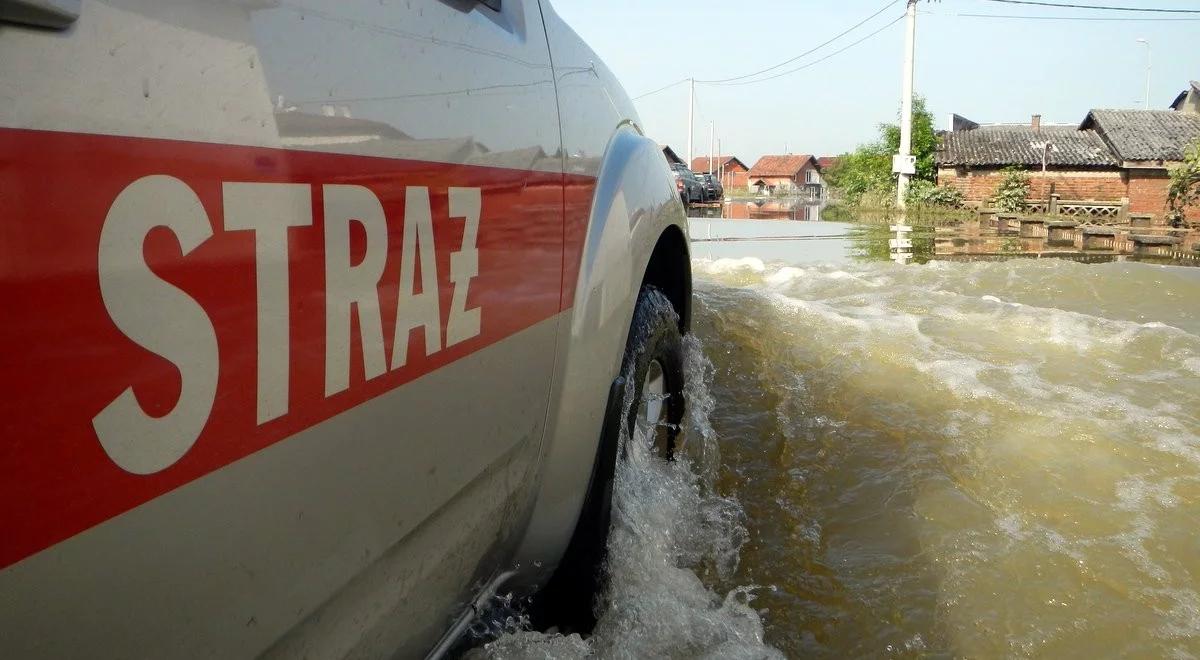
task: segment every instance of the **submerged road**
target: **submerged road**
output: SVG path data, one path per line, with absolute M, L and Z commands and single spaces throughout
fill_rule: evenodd
M 615 583 L 590 639 L 539 633 L 509 635 L 487 648 L 494 657 L 668 656 L 682 657 L 857 656 L 1200 656 L 1200 506 L 1200 270 L 1129 262 L 1089 265 L 1054 259 L 900 266 L 835 223 L 771 224 L 804 240 L 698 242 L 693 246 L 697 293 L 688 369 L 691 377 L 686 456 L 667 465 L 635 454 L 619 475 L 612 569 Z M 717 236 L 747 229 L 717 226 Z

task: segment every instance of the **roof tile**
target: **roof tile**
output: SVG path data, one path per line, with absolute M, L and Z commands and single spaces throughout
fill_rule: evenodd
M 1078 129 L 1073 126 L 1042 126 L 1039 130 L 1027 125 L 983 125 L 977 129 L 946 132 L 935 158 L 938 165 L 1004 166 L 1008 165 L 1041 166 L 1043 156 L 1043 143 L 1047 141 L 1051 144 L 1047 165 L 1063 167 L 1092 167 L 1115 166 L 1116 161 L 1108 147 L 1095 131 Z
M 1118 158 L 1127 161 L 1146 161 L 1153 160 L 1176 161 L 1182 160 L 1188 146 L 1200 140 L 1200 115 L 1168 110 L 1113 110 L 1097 109 L 1090 112 L 1080 128 L 1096 130 L 1112 148 Z
M 714 171 L 721 165 L 728 166 L 730 162 L 735 161 L 744 168 L 745 166 L 737 157 L 730 155 L 714 155 L 712 158 L 712 166 Z M 699 156 L 692 159 L 691 169 L 695 172 L 709 172 L 709 156 Z
M 798 155 L 765 155 L 760 158 L 749 171 L 749 176 L 753 177 L 770 176 L 782 176 L 791 177 L 799 173 L 809 161 L 815 161 L 813 156 L 806 154 Z

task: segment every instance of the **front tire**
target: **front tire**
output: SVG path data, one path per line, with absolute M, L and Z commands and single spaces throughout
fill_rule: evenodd
M 683 351 L 678 314 L 667 297 L 657 288 L 646 286 L 639 292 L 619 377 L 612 383 L 599 445 L 587 494 L 572 538 L 562 561 L 550 581 L 535 599 L 530 614 L 535 626 L 542 629 L 556 625 L 561 632 L 590 632 L 596 623 L 595 604 L 608 583 L 604 568 L 610 527 L 614 484 L 617 462 L 622 455 L 621 440 L 648 442 L 658 457 L 671 461 L 679 444 L 679 432 L 685 409 Z
M 625 421 L 626 436 L 632 440 L 643 439 L 651 443 L 657 456 L 666 460 L 673 459 L 684 410 L 684 384 L 683 347 L 678 314 L 667 297 L 658 288 L 647 286 L 639 293 L 620 376 L 632 389 Z

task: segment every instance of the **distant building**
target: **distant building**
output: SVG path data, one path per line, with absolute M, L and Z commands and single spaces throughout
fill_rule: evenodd
M 809 154 L 793 155 L 764 155 L 752 166 L 747 174 L 748 187 L 753 192 L 764 194 L 775 194 L 779 192 L 788 192 L 815 200 L 821 199 L 823 194 L 823 185 L 820 175 L 820 167 L 815 158 Z
M 1173 102 L 1170 107 L 1174 111 L 1188 112 L 1194 114 L 1200 114 L 1200 81 L 1190 81 L 1189 87 L 1179 94 Z
M 949 118 L 949 122 L 948 131 L 958 131 L 971 130 L 979 127 L 979 124 L 953 112 Z
M 747 184 L 747 175 L 749 168 L 735 156 L 729 155 L 712 156 L 712 173 L 720 173 L 722 186 L 727 190 L 734 188 L 745 188 Z M 701 156 L 693 159 L 691 169 L 695 172 L 709 172 L 709 156 Z

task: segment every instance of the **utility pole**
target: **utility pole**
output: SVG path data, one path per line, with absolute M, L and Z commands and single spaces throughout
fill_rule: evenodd
M 1146 80 L 1145 87 L 1144 108 L 1149 111 L 1150 108 L 1152 54 L 1150 41 L 1144 38 L 1138 38 L 1136 41 L 1146 46 Z
M 717 165 L 718 173 L 718 178 L 723 188 L 725 187 L 724 172 L 724 161 L 720 160 Z M 717 140 L 717 150 L 718 156 L 722 154 L 720 137 Z
M 897 206 L 902 210 L 905 206 L 905 198 L 911 177 L 915 172 L 915 160 L 911 154 L 912 139 L 913 84 L 915 56 L 916 0 L 907 0 L 905 49 L 902 73 L 902 97 L 899 152 L 894 159 L 892 171 L 898 174 L 897 189 Z
M 715 121 L 710 121 L 710 137 L 708 153 L 708 173 L 712 175 L 713 169 L 713 149 L 715 137 Z
M 694 88 L 695 82 L 694 78 L 689 78 L 690 87 L 689 92 L 688 125 L 687 152 L 687 166 L 690 168 L 692 164 L 693 153 L 694 117 Z

